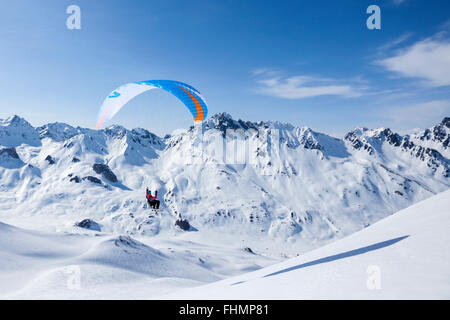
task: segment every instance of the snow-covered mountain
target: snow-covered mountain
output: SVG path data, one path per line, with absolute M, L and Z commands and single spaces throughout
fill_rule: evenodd
M 449 188 L 449 117 L 429 130 L 403 136 L 384 128 L 372 130 L 362 128 L 349 132 L 342 140 L 309 129 L 276 122 L 251 122 L 233 119 L 230 115 L 223 113 L 211 117 L 200 127 L 193 127 L 183 132 L 161 138 L 144 129 L 129 130 L 116 125 L 100 130 L 77 128 L 61 123 L 54 123 L 35 128 L 22 118 L 14 116 L 0 122 L 0 221 L 34 229 L 64 231 L 71 231 L 74 223 L 88 218 L 98 223 L 101 232 L 137 236 L 166 236 L 180 230 L 175 221 L 188 220 L 191 229 L 203 234 L 209 232 L 218 234 L 236 244 L 244 244 L 254 251 L 276 256 L 293 256 L 357 231 L 392 213 Z M 144 196 L 146 186 L 158 191 L 162 203 L 160 215 L 149 217 Z
M 34 127 L 17 115 L 0 121 L 0 223 L 0 296 L 10 298 L 62 297 L 71 298 L 146 298 L 223 279 L 267 266 L 289 257 L 304 256 L 306 252 L 356 232 L 395 212 L 449 189 L 449 117 L 430 129 L 402 136 L 388 129 L 354 129 L 341 140 L 308 128 L 273 122 L 251 122 L 234 119 L 223 112 L 213 116 L 202 124 L 161 138 L 144 129 L 129 130 L 116 125 L 98 131 L 57 123 Z M 145 187 L 158 192 L 162 207 L 157 214 L 146 206 Z M 68 290 L 66 281 L 72 267 L 82 273 L 82 291 Z

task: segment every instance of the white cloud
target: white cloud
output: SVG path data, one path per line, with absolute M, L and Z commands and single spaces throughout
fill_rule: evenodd
M 257 68 L 253 70 L 252 69 L 252 74 L 256 76 L 258 76 L 263 74 L 272 73 L 276 72 L 270 69 L 264 68 Z
M 450 85 L 450 42 L 446 39 L 442 39 L 442 34 L 436 37 L 423 40 L 416 43 L 402 50 L 397 51 L 394 56 L 377 61 L 378 64 L 393 72 L 405 77 L 424 79 L 428 85 L 437 87 Z
M 275 74 L 271 72 L 259 72 L 256 74 L 262 77 L 257 81 L 259 86 L 255 91 L 258 93 L 281 98 L 288 99 L 299 99 L 327 95 L 334 95 L 348 97 L 355 97 L 361 95 L 358 88 L 348 84 L 341 84 L 337 81 L 332 79 L 327 79 L 308 76 L 299 76 L 283 77 L 278 74 Z
M 426 102 L 410 105 L 388 107 L 379 109 L 380 115 L 385 118 L 391 121 L 394 127 L 407 128 L 417 127 L 422 128 L 428 127 L 437 123 L 450 114 L 450 101 L 446 100 L 435 100 Z

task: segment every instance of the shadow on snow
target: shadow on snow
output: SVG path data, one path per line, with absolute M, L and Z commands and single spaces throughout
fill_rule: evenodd
M 377 243 L 349 251 L 334 255 L 322 258 L 305 263 L 295 266 L 284 269 L 276 272 L 265 275 L 264 278 L 288 272 L 307 267 L 323 263 L 331 262 L 333 261 L 350 257 L 366 253 L 371 251 L 380 249 L 394 244 L 409 237 L 409 235 L 396 238 Z

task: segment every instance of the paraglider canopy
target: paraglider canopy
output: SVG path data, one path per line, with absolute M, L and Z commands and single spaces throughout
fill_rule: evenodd
M 103 123 L 111 119 L 125 104 L 138 95 L 144 92 L 152 89 L 159 88 L 171 93 L 184 103 L 191 113 L 194 119 L 194 122 L 201 122 L 207 117 L 207 105 L 199 91 L 187 84 L 178 81 L 168 80 L 148 80 L 146 81 L 141 81 L 124 84 L 110 93 L 105 99 L 98 114 L 96 127 L 101 127 Z

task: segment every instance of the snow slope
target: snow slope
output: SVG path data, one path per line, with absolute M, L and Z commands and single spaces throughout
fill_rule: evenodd
M 363 230 L 335 242 L 292 259 L 249 273 L 210 284 L 180 291 L 162 297 L 172 299 L 357 299 L 450 299 L 450 189 L 396 213 Z
M 97 232 L 84 231 L 69 233 L 49 233 L 27 230 L 0 223 L 0 299 L 148 299 L 161 294 L 218 280 L 248 271 L 255 270 L 274 261 L 261 256 L 256 256 L 238 248 L 214 244 L 206 245 L 187 240 L 179 235 L 173 234 L 170 240 L 160 240 L 141 238 L 142 242 L 127 235 L 108 235 Z M 251 262 L 247 257 L 252 256 Z

